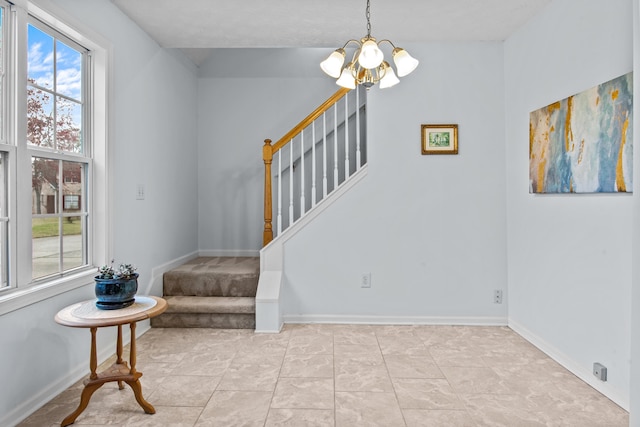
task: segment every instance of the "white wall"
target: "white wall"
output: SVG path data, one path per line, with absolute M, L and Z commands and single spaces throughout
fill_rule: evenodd
M 264 164 L 262 158 L 262 148 L 267 137 L 275 142 L 339 88 L 321 72 L 318 64 L 330 51 L 323 49 L 223 49 L 217 51 L 199 70 L 198 98 L 199 184 L 199 247 L 205 253 L 225 255 L 255 255 L 262 246 L 262 235 L 264 220 L 263 194 L 264 180 Z
M 623 406 L 628 406 L 630 342 L 631 236 L 633 198 L 630 194 L 552 195 L 532 195 L 528 193 L 528 146 L 529 112 L 629 72 L 632 68 L 632 0 L 556 0 L 505 43 L 506 143 L 506 161 L 508 245 L 509 321 L 511 326 L 561 361 L 569 368 Z M 602 384 L 591 375 L 593 362 L 599 362 L 608 367 L 608 381 Z
M 42 0 L 37 2 L 73 26 L 88 28 L 110 42 L 113 46 L 110 121 L 111 166 L 115 175 L 112 182 L 113 254 L 116 259 L 131 262 L 139 266 L 141 291 L 148 289 L 152 269 L 197 250 L 197 219 L 196 68 L 181 55 L 162 49 L 127 18 L 109 0 L 58 0 L 54 3 Z M 52 321 L 56 312 L 67 305 L 93 297 L 93 282 L 84 287 L 10 313 L 0 317 L 0 379 L 0 425 L 11 425 L 87 373 L 90 337 L 88 330 L 62 327 Z M 103 356 L 114 352 L 114 332 L 110 329 L 98 331 L 99 349 Z M 137 183 L 146 185 L 146 198 L 143 202 L 134 200 Z M 151 289 L 152 293 L 159 294 L 162 289 Z
M 414 73 L 404 78 L 398 86 L 387 90 L 371 89 L 367 108 L 368 130 L 368 177 L 285 244 L 285 298 L 283 312 L 287 321 L 445 322 L 466 323 L 506 323 L 506 304 L 493 304 L 493 289 L 506 289 L 506 260 L 503 59 L 501 43 L 436 43 L 405 47 L 422 62 Z M 421 124 L 459 124 L 459 155 L 421 156 Z M 360 274 L 371 271 L 371 289 L 360 289 Z

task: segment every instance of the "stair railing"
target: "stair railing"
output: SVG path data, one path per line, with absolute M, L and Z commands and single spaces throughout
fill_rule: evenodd
M 274 239 L 274 232 L 272 223 L 274 198 L 273 189 L 273 180 L 277 179 L 276 204 L 277 209 L 276 224 L 276 235 L 279 235 L 340 185 L 354 172 L 360 169 L 366 161 L 365 127 L 366 99 L 365 93 L 359 85 L 351 94 L 349 89 L 341 88 L 275 143 L 268 139 L 264 140 L 263 159 L 265 167 L 264 184 L 264 220 L 263 243 L 264 247 Z M 288 209 L 283 210 L 282 202 L 288 194 Z M 323 187 L 318 191 L 319 181 Z M 334 179 L 327 178 L 330 172 Z M 295 196 L 299 199 L 299 203 L 295 203 Z M 282 162 L 284 150 L 285 163 Z

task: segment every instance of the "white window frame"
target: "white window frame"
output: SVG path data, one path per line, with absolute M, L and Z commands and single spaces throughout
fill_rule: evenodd
M 96 266 L 104 263 L 111 258 L 112 250 L 110 218 L 109 154 L 108 145 L 109 126 L 108 121 L 108 109 L 111 47 L 107 41 L 48 1 L 46 10 L 28 0 L 13 0 L 11 10 L 7 15 L 5 25 L 10 21 L 10 33 L 3 43 L 10 47 L 9 71 L 7 82 L 9 108 L 5 109 L 5 117 L 8 127 L 7 144 L 0 144 L 0 150 L 9 152 L 9 234 L 10 244 L 9 277 L 10 289 L 0 291 L 0 315 L 10 312 L 65 292 L 91 284 L 96 273 Z M 31 218 L 31 170 L 29 150 L 26 143 L 17 143 L 17 141 L 26 141 L 26 114 L 16 114 L 26 111 L 27 63 L 27 24 L 29 15 L 58 31 L 89 50 L 90 60 L 85 70 L 91 103 L 87 111 L 85 122 L 89 130 L 88 140 L 91 146 L 86 148 L 92 155 L 87 178 L 87 211 L 91 219 L 88 230 L 87 260 L 89 266 L 72 274 L 45 281 L 31 281 L 31 256 L 20 256 L 20 252 L 31 254 L 31 221 L 16 221 L 16 218 Z M 28 194 L 29 204 L 19 198 L 19 194 Z M 24 163 L 18 166 L 17 159 Z
M 3 95 L 0 99 L 2 106 L 1 110 L 3 127 L 0 133 L 0 152 L 6 155 L 8 161 L 5 165 L 6 173 L 5 191 L 7 192 L 7 217 L 6 221 L 9 226 L 7 232 L 8 243 L 6 244 L 7 256 L 3 261 L 5 264 L 5 274 L 8 274 L 7 283 L 9 288 L 15 287 L 15 281 L 9 273 L 11 271 L 15 271 L 16 261 L 10 254 L 16 253 L 16 228 L 11 226 L 11 221 L 15 222 L 16 214 L 16 208 L 15 203 L 11 203 L 12 198 L 16 196 L 12 185 L 13 181 L 10 178 L 16 169 L 16 148 L 12 141 L 14 140 L 13 129 L 9 122 L 11 117 L 11 108 L 13 97 L 12 88 L 9 82 L 7 69 L 13 61 L 11 55 L 14 51 L 7 48 L 12 42 L 11 34 L 13 29 L 12 11 L 9 3 L 3 0 L 2 5 L 4 9 L 2 27 L 2 34 L 3 42 L 2 57 L 4 72 L 0 81 Z

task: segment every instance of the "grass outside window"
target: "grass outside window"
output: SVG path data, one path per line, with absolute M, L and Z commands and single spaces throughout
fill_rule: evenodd
M 58 218 L 51 217 L 53 218 L 33 218 L 32 227 L 32 238 L 52 237 L 59 236 Z M 62 220 L 63 226 L 63 235 L 77 235 L 82 233 L 82 222 L 80 217 L 67 217 Z

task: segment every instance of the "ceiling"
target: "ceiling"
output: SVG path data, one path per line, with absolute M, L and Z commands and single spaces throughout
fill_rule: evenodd
M 181 48 L 197 65 L 207 58 L 211 48 L 341 47 L 348 39 L 366 36 L 366 1 L 362 0 L 129 0 L 110 0 L 164 48 Z M 410 43 L 436 41 L 497 41 L 504 40 L 548 4 L 552 0 L 371 0 L 371 35 L 379 39 L 388 38 L 395 42 Z

